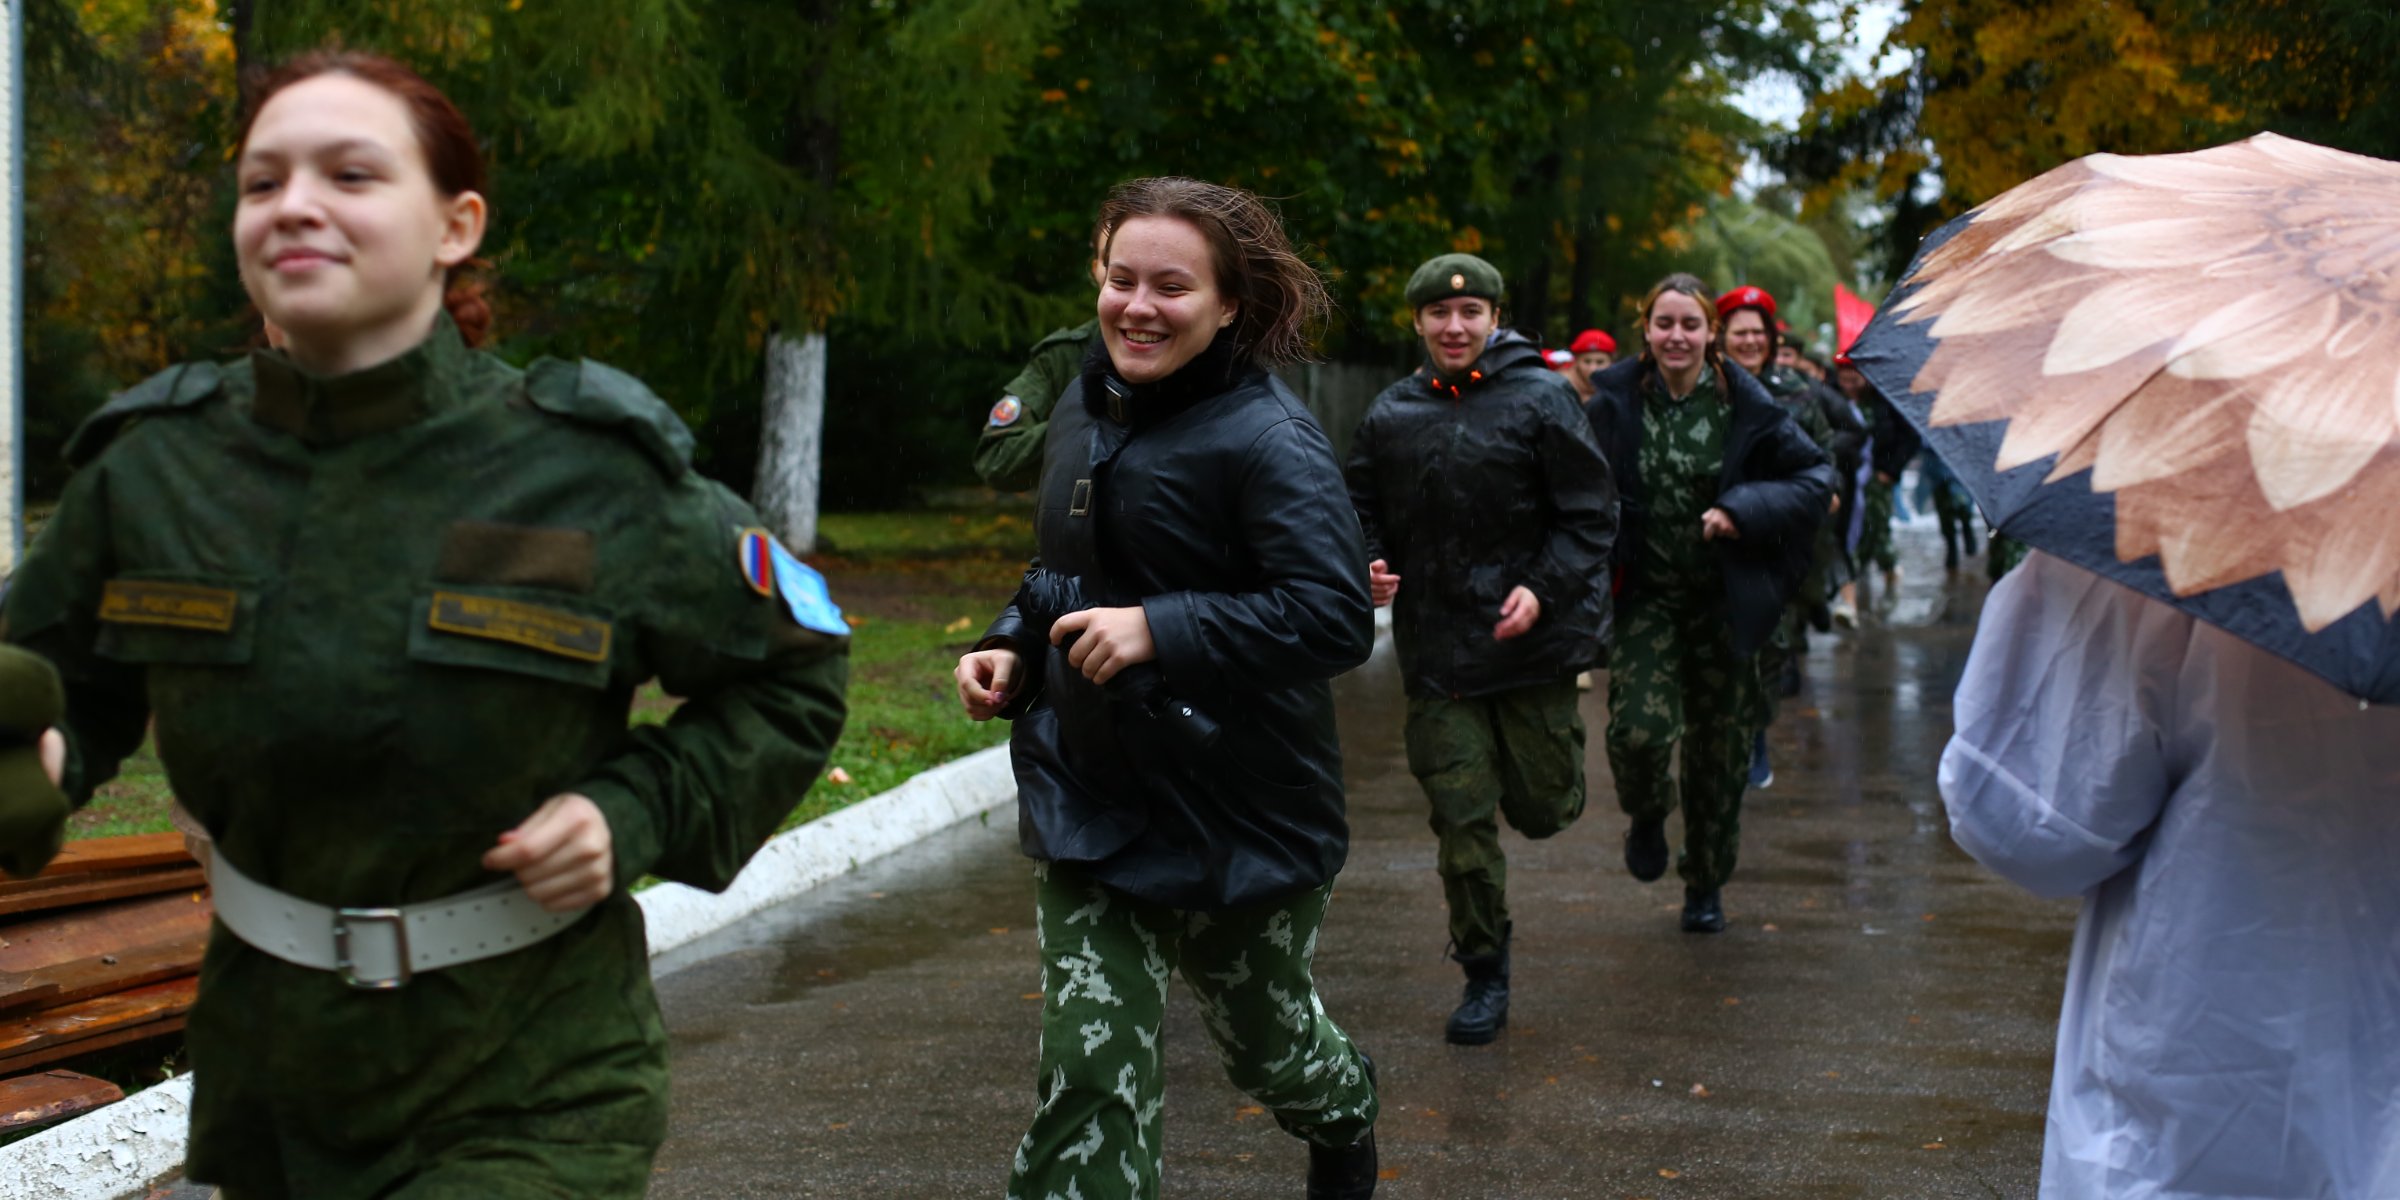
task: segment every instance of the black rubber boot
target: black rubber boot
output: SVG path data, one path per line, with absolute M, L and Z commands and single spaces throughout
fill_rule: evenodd
M 1629 872 L 1637 881 L 1650 882 L 1662 878 L 1668 864 L 1668 850 L 1663 819 L 1649 820 L 1634 820 L 1624 839 L 1624 861 Z
M 1465 996 L 1446 1024 L 1446 1038 L 1450 1043 L 1460 1045 L 1483 1045 L 1492 1042 L 1506 1026 L 1509 1001 L 1509 931 L 1504 931 L 1498 951 L 1483 955 L 1453 955 L 1466 974 Z
M 1682 931 L 1694 933 L 1717 933 L 1725 930 L 1727 923 L 1722 911 L 1719 891 L 1715 889 L 1701 890 L 1686 886 L 1681 923 Z
M 1306 1200 L 1371 1200 L 1378 1180 L 1378 1166 L 1375 1136 L 1372 1128 L 1349 1148 L 1333 1149 L 1310 1143 Z M 1375 1083 L 1376 1073 L 1372 1059 L 1362 1051 L 1360 1055 L 1370 1082 Z

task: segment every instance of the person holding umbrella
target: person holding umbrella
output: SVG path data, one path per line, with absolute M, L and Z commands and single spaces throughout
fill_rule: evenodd
M 1681 804 L 1686 836 L 1680 868 L 1686 889 L 1681 927 L 1692 933 L 1724 930 L 1720 891 L 1735 867 L 1758 681 L 1756 655 L 1772 635 L 1813 561 L 1818 529 L 1829 511 L 1835 474 L 1827 457 L 1752 376 L 1729 366 L 1722 354 L 1716 305 L 1703 282 L 1677 273 L 1653 286 L 1642 307 L 1644 354 L 1600 373 L 1588 415 L 1604 455 L 1620 479 L 1622 529 L 1611 554 L 1620 614 L 1611 656 L 1608 756 L 1630 827 L 1625 840 L 1626 867 L 1640 881 L 1656 880 L 1667 868 L 1666 817 Z M 1673 768 L 1681 745 L 1680 788 Z
M 2045 1199 L 2400 1196 L 2400 710 L 2400 417 L 2391 365 L 2400 345 L 2384 257 L 2327 250 L 2391 243 L 2400 166 L 2266 135 L 2190 155 L 2080 159 L 2019 187 L 1930 237 L 1895 303 L 1853 351 L 1867 381 L 1897 402 L 2005 532 L 2033 549 L 1991 592 L 1955 701 L 1957 730 L 1941 761 L 1940 786 L 1957 843 L 1991 868 L 2040 894 L 2082 897 L 2058 1037 L 2042 1173 Z M 2121 299 L 2145 299 L 2138 322 L 2105 324 Z

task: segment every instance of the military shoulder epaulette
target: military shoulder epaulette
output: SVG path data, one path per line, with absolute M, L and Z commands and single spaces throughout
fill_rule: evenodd
M 224 372 L 216 363 L 203 361 L 174 365 L 113 397 L 83 421 L 66 443 L 65 456 L 77 468 L 93 460 L 111 443 L 127 423 L 142 416 L 191 407 L 221 393 Z
M 526 395 L 533 405 L 556 416 L 609 429 L 636 442 L 670 480 L 679 478 L 690 468 L 695 439 L 680 417 L 642 382 L 627 373 L 588 359 L 571 362 L 545 357 L 528 368 L 525 381 Z

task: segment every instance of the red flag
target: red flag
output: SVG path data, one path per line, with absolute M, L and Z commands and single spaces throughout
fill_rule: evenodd
M 1876 308 L 1837 282 L 1835 289 L 1837 340 L 1837 354 L 1847 354 L 1876 313 Z

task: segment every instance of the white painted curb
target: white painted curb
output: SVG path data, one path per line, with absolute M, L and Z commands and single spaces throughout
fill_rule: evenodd
M 13 1200 L 111 1200 L 144 1195 L 153 1183 L 181 1167 L 188 1137 L 191 1079 L 185 1075 L 132 1095 L 105 1108 L 0 1149 L 0 1195 Z
M 652 957 L 677 948 L 948 827 L 1011 802 L 1016 792 L 1008 747 L 1002 744 L 924 771 L 895 788 L 777 836 L 760 851 L 725 892 L 713 894 L 678 884 L 662 884 L 640 893 Z M 0 1197 L 9 1200 L 137 1200 L 184 1163 L 192 1082 L 188 1074 L 135 1094 L 118 1103 L 0 1149 Z

